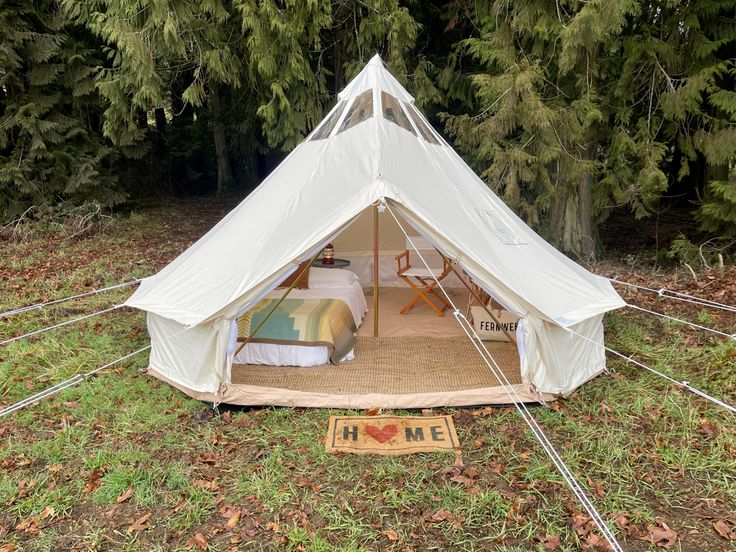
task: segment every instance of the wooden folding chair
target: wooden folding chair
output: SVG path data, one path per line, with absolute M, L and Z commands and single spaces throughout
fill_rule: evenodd
M 447 261 L 443 261 L 443 268 L 412 267 L 410 259 L 410 253 L 408 249 L 395 257 L 397 264 L 397 275 L 414 290 L 417 296 L 408 303 L 401 309 L 400 314 L 407 314 L 421 299 L 440 316 L 445 316 L 444 311 L 451 306 L 437 288 L 438 282 L 442 281 L 451 271 L 451 267 Z M 431 297 L 439 301 L 439 306 L 433 301 Z M 414 238 L 415 244 L 419 238 Z

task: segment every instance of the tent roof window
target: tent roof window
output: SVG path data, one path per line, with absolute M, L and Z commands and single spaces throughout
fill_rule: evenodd
M 355 98 L 350 108 L 337 133 L 339 134 L 347 130 L 372 117 L 373 117 L 373 97 L 372 90 L 367 90 Z
M 393 96 L 382 90 L 381 95 L 382 110 L 383 118 L 416 135 L 416 133 L 412 127 L 409 119 L 402 109 L 398 100 Z
M 429 127 L 424 122 L 414 106 L 410 104 L 404 103 L 406 110 L 417 128 L 419 132 L 426 141 L 432 144 L 440 144 L 440 142 Z
M 340 101 L 337 105 L 320 126 L 310 139 L 311 140 L 317 140 L 326 139 L 330 135 L 337 124 L 346 106 L 346 101 Z

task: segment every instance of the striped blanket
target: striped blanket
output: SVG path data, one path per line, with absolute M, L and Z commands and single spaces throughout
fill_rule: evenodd
M 312 346 L 328 346 L 330 353 L 330 361 L 335 365 L 353 349 L 357 328 L 352 314 L 348 306 L 342 301 L 335 299 L 285 299 L 269 317 L 269 314 L 279 299 L 266 298 L 238 319 L 238 341 L 244 341 L 263 323 L 250 342 Z

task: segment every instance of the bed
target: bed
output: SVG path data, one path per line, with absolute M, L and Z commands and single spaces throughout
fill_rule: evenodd
M 355 328 L 359 327 L 367 310 L 367 305 L 364 293 L 358 278 L 353 272 L 343 269 L 314 268 L 310 268 L 308 289 L 292 289 L 286 300 L 335 300 L 345 305 L 352 316 Z M 261 364 L 283 366 L 311 366 L 327 364 L 335 360 L 332 349 L 325 345 L 299 345 L 284 341 L 280 343 L 268 342 L 261 342 L 257 340 L 244 346 L 233 359 L 234 364 Z M 238 340 L 238 321 L 234 321 L 231 329 L 230 352 L 232 355 L 241 344 Z M 275 289 L 264 298 L 264 306 L 267 299 L 273 304 L 285 294 L 285 289 Z M 340 360 L 345 361 L 354 359 L 354 352 L 350 349 Z

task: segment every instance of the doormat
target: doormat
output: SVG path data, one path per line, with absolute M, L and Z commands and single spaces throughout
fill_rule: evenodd
M 357 454 L 399 455 L 423 452 L 454 451 L 458 452 L 460 448 L 452 417 L 447 415 L 444 416 L 330 416 L 325 447 L 328 452 L 343 452 Z

